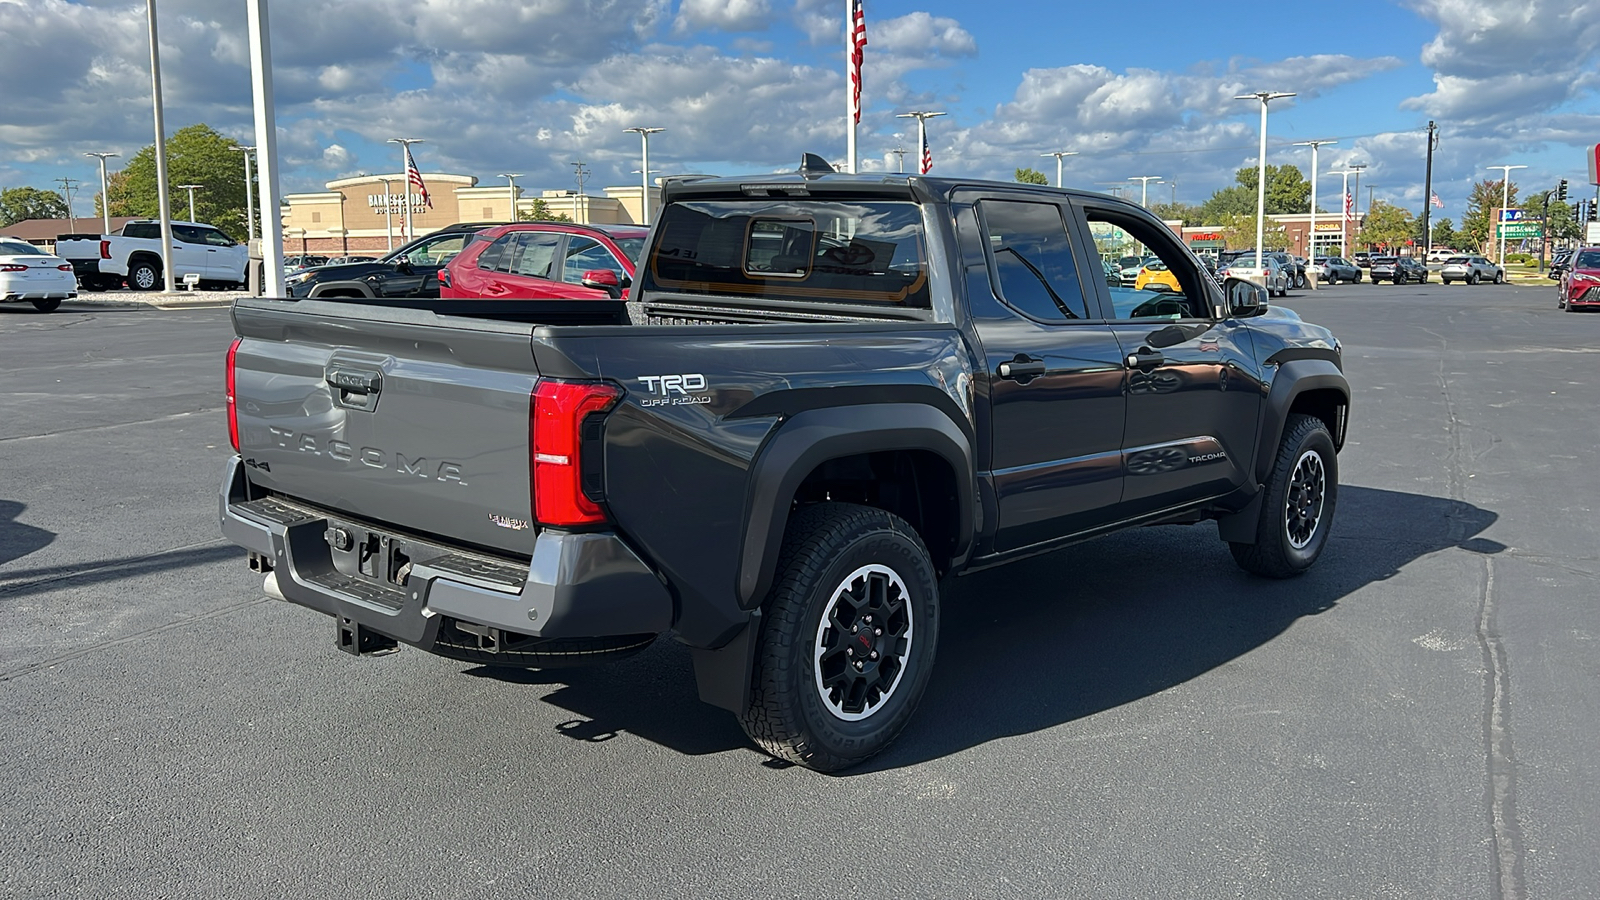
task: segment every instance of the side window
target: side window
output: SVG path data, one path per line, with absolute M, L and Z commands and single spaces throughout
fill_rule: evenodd
M 202 244 L 206 243 L 202 230 L 191 226 L 174 224 L 172 227 L 175 239 L 181 242 L 191 244 Z
M 513 234 L 504 235 L 497 239 L 480 253 L 476 260 L 476 268 L 485 271 L 493 271 L 501 268 L 505 261 L 505 252 L 515 236 L 514 232 Z
M 979 202 L 984 234 L 992 256 L 992 281 L 996 293 L 1009 306 L 1035 319 L 1051 322 L 1088 318 L 1087 308 L 1078 279 L 1074 260 L 1060 209 L 1055 204 L 987 199 Z
M 521 232 L 512 236 L 516 239 L 513 253 L 508 259 L 502 258 L 501 270 L 517 275 L 546 279 L 551 278 L 556 250 L 561 236 L 553 233 L 533 232 Z
M 210 246 L 229 247 L 236 245 L 229 237 L 219 231 L 212 229 L 201 229 L 200 231 L 205 243 Z
M 453 234 L 425 244 L 412 251 L 410 255 L 414 262 L 421 264 L 443 266 L 464 247 L 468 234 Z
M 580 283 L 584 272 L 594 270 L 608 270 L 615 273 L 620 283 L 626 278 L 625 272 L 607 248 L 592 238 L 574 236 L 569 238 L 563 270 L 563 281 L 576 284 Z
M 153 223 L 131 223 L 123 229 L 123 237 L 148 239 L 152 238 L 159 239 L 160 235 L 159 225 Z
M 1136 276 L 1130 281 L 1125 277 L 1121 286 L 1107 286 L 1116 319 L 1167 319 L 1208 318 L 1211 302 L 1205 279 L 1167 229 L 1153 226 L 1142 219 L 1106 210 L 1090 208 L 1085 212 L 1090 228 L 1103 253 L 1109 248 L 1115 252 L 1127 252 L 1139 259 Z M 1269 266 L 1278 261 L 1264 253 L 1263 264 Z

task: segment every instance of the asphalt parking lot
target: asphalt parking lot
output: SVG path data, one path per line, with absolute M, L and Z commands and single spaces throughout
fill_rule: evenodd
M 226 309 L 115 309 L 68 302 L 54 315 L 0 307 L 0 725 L 0 895 L 19 897 L 1068 897 L 1514 898 L 1600 896 L 1599 479 L 1589 452 L 1599 444 L 1600 316 L 1558 312 L 1553 287 L 1359 284 L 1295 293 L 1283 303 L 1340 334 L 1355 398 L 1333 540 L 1315 571 L 1293 582 L 1256 581 L 1237 570 L 1213 526 L 1144 528 L 955 582 L 935 674 L 918 716 L 889 752 L 841 778 L 766 764 L 728 714 L 697 702 L 687 652 L 668 641 L 613 667 L 507 675 L 414 651 L 357 660 L 335 650 L 330 619 L 264 597 L 241 552 L 219 539 L 215 494 L 228 447 L 220 391 L 229 320 Z

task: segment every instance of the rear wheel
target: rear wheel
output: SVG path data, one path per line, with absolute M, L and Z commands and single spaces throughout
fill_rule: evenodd
M 1478 273 L 1474 271 L 1469 274 L 1465 282 L 1470 285 L 1476 285 L 1480 282 L 1480 277 Z
M 824 503 L 802 509 L 789 520 L 775 584 L 767 600 L 757 647 L 751 702 L 739 719 L 749 737 L 771 755 L 820 771 L 833 772 L 857 764 L 886 748 L 911 718 L 931 673 L 939 625 L 937 576 L 922 540 L 904 520 L 879 509 L 841 503 Z
M 135 290 L 144 291 L 150 291 L 157 290 L 162 284 L 162 275 L 159 266 L 153 263 L 141 261 L 133 264 L 129 269 L 128 280 L 129 286 Z
M 1236 564 L 1247 571 L 1264 577 L 1285 578 L 1301 574 L 1315 563 L 1326 543 L 1337 500 L 1337 460 L 1331 435 L 1320 418 L 1296 413 L 1288 418 L 1272 472 L 1264 489 L 1255 543 L 1229 543 Z
M 62 299 L 40 299 L 31 301 L 32 305 L 40 312 L 47 313 L 54 311 L 61 305 Z
M 1442 278 L 1442 284 L 1448 285 L 1452 283 L 1451 279 L 1447 278 Z
M 1505 281 L 1505 275 L 1503 270 L 1497 270 L 1494 279 L 1494 284 L 1503 284 Z

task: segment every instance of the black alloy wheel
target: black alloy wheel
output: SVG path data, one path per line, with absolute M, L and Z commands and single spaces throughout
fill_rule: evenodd
M 1288 419 L 1271 475 L 1263 491 L 1255 543 L 1230 543 L 1230 550 L 1238 566 L 1253 574 L 1279 579 L 1300 575 L 1314 564 L 1325 547 L 1336 505 L 1338 485 L 1337 457 L 1330 432 L 1320 418 L 1296 413 Z
M 938 631 L 938 579 L 921 538 L 904 520 L 876 508 L 840 503 L 821 503 L 801 509 L 788 522 L 776 581 L 763 609 L 750 704 L 739 719 L 750 739 L 773 756 L 826 773 L 856 765 L 884 749 L 909 721 L 926 686 L 932 666 Z

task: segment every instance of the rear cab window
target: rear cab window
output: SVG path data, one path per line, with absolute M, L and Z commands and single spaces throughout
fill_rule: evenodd
M 641 292 L 713 297 L 722 301 L 781 301 L 928 310 L 930 301 L 927 253 L 920 206 L 910 201 L 888 200 L 845 201 L 785 198 L 737 200 L 687 200 L 671 203 L 663 210 L 648 262 L 641 273 Z

